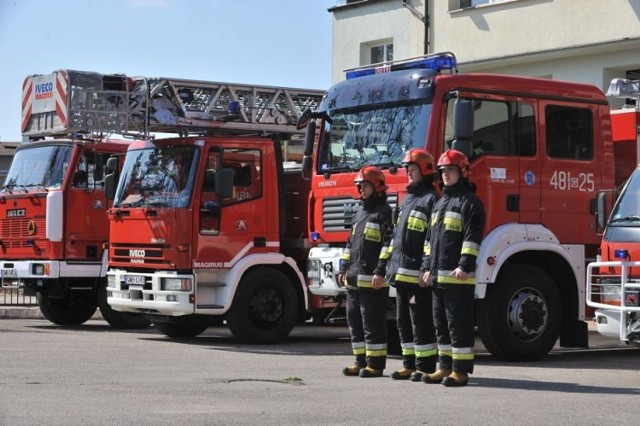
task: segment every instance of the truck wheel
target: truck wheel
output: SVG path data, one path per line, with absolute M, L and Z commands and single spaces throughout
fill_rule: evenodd
M 560 294 L 552 278 L 540 268 L 530 265 L 516 265 L 507 265 L 500 273 L 496 282 L 489 290 L 485 299 L 478 301 L 477 312 L 477 323 L 482 341 L 487 350 L 497 357 L 509 361 L 527 361 L 536 360 L 548 354 L 557 340 L 561 326 L 562 310 Z
M 44 292 L 38 291 L 36 295 L 36 299 L 39 307 L 44 317 L 51 322 L 58 325 L 79 325 L 84 323 L 93 316 L 97 308 L 95 303 L 90 302 L 83 298 L 77 297 L 72 300 L 53 298 Z
M 171 338 L 189 338 L 194 337 L 204 332 L 208 328 L 208 324 L 186 324 L 163 322 L 154 322 L 155 328 L 163 334 Z
M 113 327 L 117 329 L 142 329 L 150 326 L 151 322 L 146 318 L 140 314 L 121 312 L 113 310 L 107 302 L 106 280 L 101 280 L 97 283 L 99 285 L 97 299 L 99 309 L 104 320 L 108 322 Z
M 295 324 L 298 312 L 298 299 L 292 283 L 284 274 L 277 270 L 261 268 L 248 272 L 241 281 L 238 287 L 231 307 L 226 316 L 227 323 L 234 337 L 241 342 L 256 344 L 274 343 L 283 340 L 289 335 Z

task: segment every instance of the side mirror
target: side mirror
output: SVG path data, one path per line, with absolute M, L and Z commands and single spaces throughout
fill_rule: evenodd
M 308 125 L 305 135 L 305 140 L 302 163 L 302 174 L 303 178 L 307 180 L 311 178 L 312 159 L 313 147 L 315 139 L 316 131 L 317 126 L 315 121 L 311 121 Z
M 116 175 L 113 173 L 106 175 L 104 182 L 104 186 L 105 196 L 107 200 L 113 200 L 115 197 L 116 183 L 115 179 Z
M 223 198 L 227 198 L 233 196 L 233 185 L 234 173 L 233 169 L 229 168 L 222 168 L 216 173 L 215 178 L 215 192 L 218 197 Z
M 296 129 L 299 130 L 307 126 L 310 121 L 312 117 L 312 113 L 311 108 L 308 108 L 303 111 L 298 120 L 296 125 Z
M 453 135 L 454 139 L 452 143 L 451 148 L 459 151 L 466 155 L 470 159 L 473 153 L 473 151 L 474 117 L 474 109 L 473 102 L 469 100 L 457 99 L 454 105 L 453 123 L 454 133 Z
M 599 233 L 604 230 L 606 225 L 607 217 L 606 205 L 607 207 L 607 196 L 606 192 L 600 192 L 597 194 L 596 203 L 595 220 L 596 232 Z
M 108 173 L 113 173 L 117 171 L 118 167 L 118 158 L 114 156 L 112 156 L 107 160 L 106 164 L 106 168 Z

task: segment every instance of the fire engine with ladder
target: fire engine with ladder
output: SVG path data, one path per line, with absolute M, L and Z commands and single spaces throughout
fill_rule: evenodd
M 17 149 L 0 195 L 0 271 L 3 287 L 23 287 L 26 295 L 35 295 L 42 314 L 53 323 L 63 325 L 79 325 L 92 318 L 98 306 L 104 319 L 116 328 L 137 328 L 149 326 L 150 322 L 140 315 L 113 311 L 106 302 L 106 283 L 108 223 L 106 212 L 109 204 L 104 192 L 104 166 L 110 155 L 124 155 L 129 141 L 110 139 L 107 134 L 117 132 L 118 96 L 128 83 L 124 76 L 61 70 L 47 75 L 33 75 L 26 78 L 23 85 L 22 120 L 21 130 L 25 140 Z M 102 132 L 93 131 L 99 123 Z
M 143 315 L 152 321 L 158 330 L 171 337 L 190 337 L 202 333 L 208 326 L 226 321 L 234 336 L 241 341 L 262 343 L 278 341 L 288 336 L 295 323 L 307 318 L 309 303 L 305 273 L 309 245 L 307 219 L 309 183 L 300 173 L 304 133 L 295 126 L 303 111 L 318 106 L 325 91 L 161 78 L 138 78 L 117 99 L 119 114 L 113 116 L 123 131 L 142 134 L 142 139 L 130 144 L 125 156 L 108 160 L 105 193 L 114 202 L 108 211 L 109 231 L 107 301 L 113 310 Z M 150 137 L 151 133 L 178 134 L 172 137 Z M 92 117 L 86 117 L 92 123 L 98 122 Z

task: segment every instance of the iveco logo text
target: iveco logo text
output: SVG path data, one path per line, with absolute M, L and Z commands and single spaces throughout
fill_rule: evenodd
M 145 257 L 145 250 L 139 250 L 141 249 L 136 250 L 132 249 L 133 250 L 129 250 L 129 255 L 130 257 L 141 258 Z

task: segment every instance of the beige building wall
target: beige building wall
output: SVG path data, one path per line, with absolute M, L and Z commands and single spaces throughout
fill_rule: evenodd
M 640 69 L 640 0 L 473 0 L 467 3 L 480 5 L 459 9 L 462 0 L 369 0 L 347 4 L 330 9 L 333 15 L 333 51 L 332 82 L 344 79 L 343 69 L 368 64 L 362 53 L 367 42 L 374 40 L 393 40 L 395 59 L 417 56 L 424 53 L 425 25 L 407 5 L 424 15 L 426 6 L 429 10 L 428 35 L 430 52 L 452 51 L 458 59 L 460 72 L 490 72 L 542 77 L 591 83 L 606 91 L 612 78 L 625 76 L 627 71 Z

